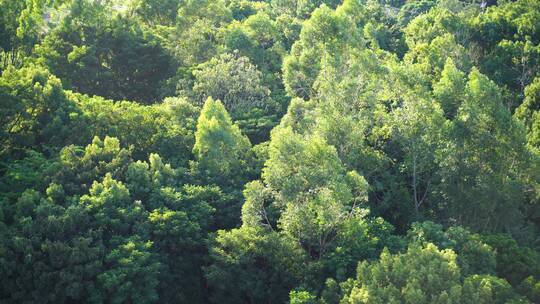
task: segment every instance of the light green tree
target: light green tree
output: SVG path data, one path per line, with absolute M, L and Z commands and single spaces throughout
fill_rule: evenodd
M 363 44 L 354 18 L 361 18 L 357 15 L 350 16 L 351 13 L 357 13 L 361 12 L 360 5 L 355 3 L 355 1 L 347 1 L 342 5 L 343 9 L 335 11 L 325 5 L 315 10 L 309 19 L 304 23 L 299 39 L 292 47 L 290 55 L 284 59 L 283 68 L 283 78 L 286 90 L 292 96 L 307 99 L 313 95 L 314 91 L 313 87 L 315 80 L 319 74 L 322 60 L 331 60 L 337 66 L 346 62 L 347 54 L 351 50 Z
M 232 54 L 224 54 L 200 65 L 192 72 L 195 79 L 192 90 L 194 97 L 198 103 L 203 104 L 208 97 L 215 99 L 220 100 L 228 111 L 233 114 L 249 111 L 254 108 L 268 109 L 274 107 L 273 102 L 269 96 L 270 91 L 262 82 L 262 75 L 247 57 L 242 57 L 237 53 Z M 189 95 L 191 92 L 185 92 Z
M 269 158 L 263 171 L 263 179 L 267 186 L 275 192 L 276 205 L 282 210 L 279 219 L 279 225 L 283 231 L 296 239 L 314 256 L 322 257 L 334 239 L 341 225 L 358 211 L 359 205 L 367 199 L 367 183 L 363 177 L 354 171 L 347 172 L 338 157 L 335 149 L 320 138 L 314 137 L 305 140 L 288 128 L 274 131 L 269 149 Z
M 350 293 L 342 298 L 341 303 L 458 303 L 525 303 L 515 293 L 511 286 L 503 279 L 487 275 L 474 275 L 465 279 L 462 284 L 461 274 L 456 255 L 452 250 L 439 250 L 434 244 L 428 243 L 424 246 L 414 245 L 410 246 L 406 253 L 392 255 L 387 251 L 383 252 L 379 261 L 375 262 L 364 261 L 359 264 L 357 277 Z
M 201 111 L 197 124 L 197 130 L 195 134 L 195 143 L 193 151 L 196 161 L 193 165 L 196 170 L 203 176 L 209 180 L 214 182 L 227 184 L 232 182 L 246 179 L 245 173 L 249 165 L 250 142 L 241 132 L 238 126 L 234 125 L 230 117 L 222 103 L 209 97 L 206 101 Z

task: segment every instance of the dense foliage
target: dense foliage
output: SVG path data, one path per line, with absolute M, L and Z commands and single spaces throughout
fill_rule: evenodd
M 400 303 L 540 303 L 540 0 L 529 0 L 301 0 L 0 0 L 0 279 L 0 303 L 292 303 L 297 304 Z

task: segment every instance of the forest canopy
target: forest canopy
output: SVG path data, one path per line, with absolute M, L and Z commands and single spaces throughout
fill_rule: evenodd
M 540 0 L 131 0 L 0 0 L 0 281 L 0 303 L 288 303 L 295 304 L 424 303 L 540 303 Z

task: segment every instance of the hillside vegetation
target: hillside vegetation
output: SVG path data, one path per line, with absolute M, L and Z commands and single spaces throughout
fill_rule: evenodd
M 277 304 L 444 303 L 449 304 L 540 303 L 540 0 L 527 0 L 127 0 L 0 0 L 0 303 L 162 303 Z

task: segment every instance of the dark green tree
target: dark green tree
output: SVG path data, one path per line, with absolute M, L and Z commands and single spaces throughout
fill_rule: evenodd
M 131 19 L 114 13 L 113 10 L 96 1 L 76 0 L 70 3 L 68 14 L 61 19 L 59 25 L 48 34 L 40 45 L 36 47 L 37 61 L 50 69 L 52 73 L 61 78 L 65 87 L 82 93 L 101 96 L 118 100 L 133 100 L 145 103 L 151 103 L 159 100 L 158 91 L 162 82 L 174 74 L 174 69 L 170 57 L 162 46 L 157 38 Z
M 291 289 L 298 285 L 302 277 L 304 254 L 300 247 L 291 239 L 276 232 L 265 232 L 253 227 L 244 227 L 228 231 L 219 231 L 210 250 L 211 265 L 204 269 L 213 295 L 212 301 L 216 303 L 280 303 L 287 300 Z

